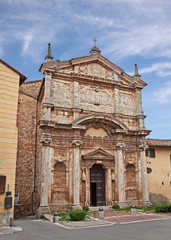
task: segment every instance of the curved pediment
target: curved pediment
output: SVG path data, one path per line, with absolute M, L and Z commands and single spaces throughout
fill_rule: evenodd
M 97 149 L 92 151 L 82 156 L 82 157 L 85 161 L 86 159 L 89 160 L 114 160 L 115 157 L 113 157 L 115 156 L 105 150 L 101 148 L 99 148 Z
M 72 126 L 86 125 L 90 123 L 92 125 L 96 128 L 98 128 L 102 126 L 102 124 L 100 123 L 107 124 L 109 126 L 113 127 L 113 129 L 122 129 L 126 131 L 128 130 L 128 127 L 120 121 L 116 119 L 111 116 L 102 114 L 89 114 L 85 116 L 83 116 L 77 119 L 72 122 Z

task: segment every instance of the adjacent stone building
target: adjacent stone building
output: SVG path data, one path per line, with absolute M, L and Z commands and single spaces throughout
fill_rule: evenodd
M 19 153 L 27 148 L 26 154 L 18 155 L 18 166 L 27 165 L 30 170 L 31 183 L 27 182 L 28 211 L 37 209 L 35 202 L 39 204 L 38 212 L 40 214 L 47 211 L 62 209 L 79 208 L 84 205 L 93 206 L 98 206 L 111 205 L 116 202 L 122 207 L 133 204 L 140 205 L 149 205 L 146 170 L 145 151 L 145 138 L 150 132 L 144 128 L 144 115 L 142 110 L 141 97 L 141 91 L 147 84 L 141 80 L 136 64 L 133 78 L 127 74 L 120 68 L 101 55 L 99 50 L 95 45 L 90 52 L 90 55 L 72 59 L 68 61 L 52 61 L 51 49 L 49 44 L 48 52 L 45 63 L 41 65 L 40 70 L 45 76 L 39 87 L 35 96 L 35 101 L 31 107 L 31 102 L 28 106 L 29 96 L 33 97 L 32 90 L 39 83 L 37 81 L 23 85 L 22 92 L 19 98 L 21 108 L 19 111 L 19 121 L 24 121 L 24 112 L 20 115 L 20 110 L 28 107 L 32 116 L 26 116 L 27 119 L 32 117 L 33 123 L 30 123 L 34 129 L 29 129 L 23 125 L 21 131 L 26 133 L 30 138 L 30 142 L 34 140 L 34 150 L 30 152 L 27 144 L 19 143 Z M 18 192 L 20 190 L 20 184 L 23 179 L 27 180 L 21 170 L 17 177 Z M 20 208 L 26 209 L 23 201 L 17 211 L 20 212 Z M 32 138 L 30 133 L 32 130 Z
M 17 118 L 18 98 L 19 86 L 25 81 L 26 77 L 2 60 L 0 58 L 0 225 L 9 224 L 10 218 L 13 218 L 14 205 L 13 202 L 14 201 L 15 183 L 16 162 L 17 154 L 17 141 L 18 137 Z
M 159 203 L 170 202 L 171 204 L 171 140 L 151 139 L 147 139 L 147 143 L 148 147 L 146 150 L 146 158 L 147 172 L 147 176 L 149 189 L 149 193 L 150 201 L 154 204 Z

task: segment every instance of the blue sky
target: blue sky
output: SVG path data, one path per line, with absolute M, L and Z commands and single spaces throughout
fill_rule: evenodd
M 47 53 L 47 48 L 49 41 L 52 45 L 52 54 L 55 59 L 66 60 L 74 57 L 78 57 L 88 55 L 94 44 L 93 39 L 97 38 L 97 46 L 101 49 L 101 54 L 120 67 L 124 69 L 128 74 L 132 75 L 134 71 L 134 64 L 137 63 L 142 80 L 148 84 L 142 92 L 142 98 L 144 114 L 148 116 L 145 121 L 146 128 L 152 130 L 150 138 L 171 139 L 171 35 L 171 0 L 47 0 L 0 0 L 0 58 L 19 71 L 23 74 L 30 80 L 42 79 L 43 75 L 39 72 L 39 68 Z

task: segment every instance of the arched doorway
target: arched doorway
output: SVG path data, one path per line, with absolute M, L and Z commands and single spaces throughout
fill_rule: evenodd
M 102 206 L 106 205 L 105 200 L 105 169 L 103 169 L 102 165 L 98 164 L 94 164 L 90 170 L 90 198 L 91 206 Z

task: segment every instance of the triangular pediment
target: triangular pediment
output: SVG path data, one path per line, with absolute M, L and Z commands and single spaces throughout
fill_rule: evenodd
M 111 62 L 100 55 L 90 55 L 90 56 L 71 59 L 71 65 L 69 66 L 63 66 L 60 71 L 65 73 L 69 73 L 72 72 L 76 74 L 86 75 L 90 76 L 103 78 L 117 80 L 119 79 L 119 75 L 123 72 L 123 70 Z
M 40 69 L 42 73 L 45 69 L 51 70 L 50 69 L 54 72 L 57 72 L 67 74 L 75 74 L 81 76 L 88 76 L 98 78 L 102 78 L 102 79 L 110 81 L 114 83 L 119 83 L 122 85 L 132 86 L 137 85 L 135 86 L 143 87 L 147 84 L 140 79 L 132 77 L 124 72 L 124 70 L 119 67 L 101 55 L 99 54 L 95 54 L 91 55 L 77 58 L 72 58 L 71 60 L 67 61 L 60 62 L 59 60 L 55 61 L 48 62 L 42 65 Z
M 110 153 L 101 148 L 99 148 L 86 154 L 81 157 L 86 160 L 86 159 L 91 160 L 114 160 L 114 155 L 113 155 Z

